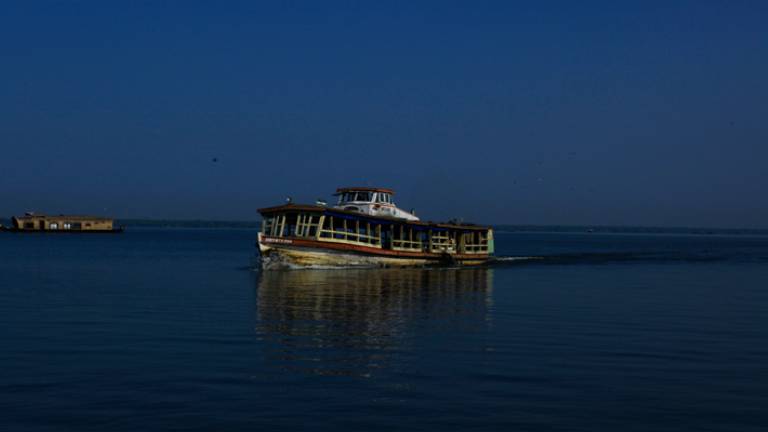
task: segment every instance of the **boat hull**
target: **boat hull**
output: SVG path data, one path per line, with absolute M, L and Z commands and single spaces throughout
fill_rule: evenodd
M 0 232 L 16 233 L 21 234 L 116 234 L 124 232 L 124 228 L 120 227 L 106 230 L 100 229 L 74 230 L 69 229 L 51 230 L 27 229 L 19 229 L 11 227 L 0 227 Z
M 415 252 L 396 251 L 353 245 L 312 240 L 277 238 L 265 236 L 259 232 L 258 243 L 262 267 L 268 269 L 295 268 L 326 268 L 349 267 L 418 267 L 448 265 L 481 265 L 488 261 L 488 255 L 469 256 L 463 255 L 431 254 Z

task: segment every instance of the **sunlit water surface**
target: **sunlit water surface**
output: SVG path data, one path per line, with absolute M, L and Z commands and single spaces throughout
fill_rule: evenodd
M 241 430 L 273 429 L 347 430 L 609 430 L 613 431 L 768 430 L 768 238 L 759 236 L 643 235 L 497 232 L 498 255 L 524 258 L 475 269 L 308 270 L 263 272 L 252 270 L 255 234 L 253 230 L 135 229 L 113 236 L 0 235 L 0 431 Z

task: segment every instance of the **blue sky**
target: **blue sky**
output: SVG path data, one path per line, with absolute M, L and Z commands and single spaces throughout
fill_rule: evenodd
M 0 16 L 0 214 L 9 215 L 31 210 L 60 213 L 105 213 L 116 217 L 258 219 L 256 208 L 280 203 L 288 195 L 301 202 L 329 196 L 338 185 L 368 185 L 395 188 L 398 203 L 430 219 L 462 218 L 484 223 L 696 226 L 768 228 L 767 172 L 768 150 L 768 2 L 557 2 L 121 2 L 39 1 L 3 4 Z

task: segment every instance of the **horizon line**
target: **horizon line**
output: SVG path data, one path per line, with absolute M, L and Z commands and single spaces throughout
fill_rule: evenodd
M 576 229 L 587 228 L 610 229 L 634 229 L 657 230 L 686 230 L 709 231 L 745 231 L 768 232 L 768 228 L 744 227 L 689 226 L 634 225 L 630 224 L 550 224 L 512 223 L 488 223 L 493 227 L 543 228 L 557 228 Z M 114 217 L 113 219 L 118 222 L 174 223 L 181 224 L 207 223 L 224 224 L 258 224 L 262 221 L 258 219 L 216 219 L 194 218 L 178 218 Z M 0 220 L 11 220 L 12 217 L 7 217 L 3 216 Z

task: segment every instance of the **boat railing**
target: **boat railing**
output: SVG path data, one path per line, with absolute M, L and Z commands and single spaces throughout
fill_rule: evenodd
M 400 225 L 396 227 L 392 227 L 392 250 L 411 251 L 422 251 L 426 242 L 427 233 L 423 232 L 414 232 L 413 227 L 407 227 L 404 225 Z
M 269 236 L 302 238 L 325 242 L 343 243 L 408 252 L 422 252 L 438 254 L 475 254 L 480 255 L 492 253 L 492 231 L 476 229 L 469 230 L 432 226 L 418 226 L 405 223 L 378 223 L 372 220 L 339 214 L 322 214 L 310 212 L 288 212 L 271 215 L 263 219 L 262 233 Z
M 359 220 L 348 220 L 344 218 L 335 218 L 332 216 L 326 216 L 323 225 L 320 229 L 318 238 L 323 241 L 339 242 L 350 243 L 348 242 L 357 243 L 368 246 L 381 247 L 382 243 L 381 238 L 381 225 Z
M 462 234 L 462 245 L 463 253 L 472 254 L 487 254 L 489 249 L 488 244 L 488 234 L 483 232 L 472 232 Z

